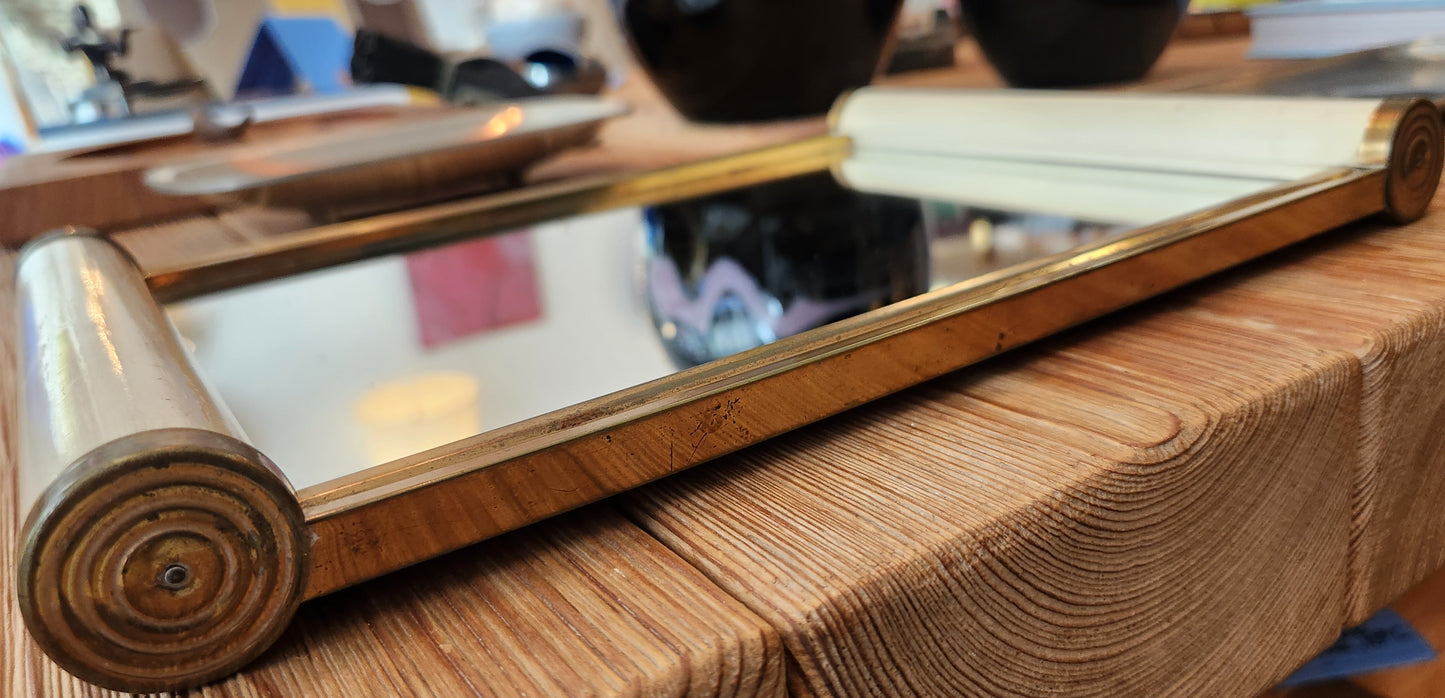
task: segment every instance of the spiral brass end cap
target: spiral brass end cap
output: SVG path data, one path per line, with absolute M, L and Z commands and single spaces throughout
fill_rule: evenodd
M 34 504 L 23 530 L 17 588 L 23 619 L 38 645 L 62 668 L 99 686 L 131 692 L 149 692 L 193 687 L 231 674 L 273 644 L 287 626 L 303 596 L 309 565 L 310 537 L 298 502 L 289 485 L 264 455 L 232 437 L 197 429 L 163 429 L 126 436 L 93 450 L 64 471 Z
M 1445 126 L 1439 109 L 1428 100 L 1418 99 L 1410 102 L 1399 119 L 1391 136 L 1385 184 L 1385 216 L 1395 223 L 1407 223 L 1420 219 L 1426 212 L 1435 194 L 1441 178 L 1442 167 L 1445 163 Z

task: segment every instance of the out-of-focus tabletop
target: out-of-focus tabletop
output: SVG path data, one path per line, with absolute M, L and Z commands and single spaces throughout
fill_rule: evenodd
M 1338 632 L 1400 596 L 1445 561 L 1445 451 L 1445 392 L 1445 207 L 1406 228 L 1363 222 L 1228 274 L 620 497 L 307 604 L 278 645 L 242 673 L 198 692 L 204 695 L 900 695 L 1257 695 L 1332 641 Z M 624 86 L 637 111 L 604 130 L 601 146 L 546 165 L 568 175 L 625 161 L 641 167 L 787 140 L 823 130 L 820 120 L 751 127 L 691 127 L 670 112 L 640 78 Z M 7 695 L 101 695 L 55 668 L 29 641 L 14 605 L 14 375 L 0 371 L 0 505 L 3 689 Z M 251 218 L 228 214 L 145 228 L 121 237 L 146 265 L 286 231 L 285 215 L 254 211 Z M 1244 38 L 1177 41 L 1146 81 L 1161 89 L 1250 72 Z M 904 78 L 916 84 L 993 85 L 997 80 L 966 44 L 957 70 Z M 13 366 L 14 337 L 3 337 L 0 366 Z M 11 312 L 8 261 L 0 302 Z

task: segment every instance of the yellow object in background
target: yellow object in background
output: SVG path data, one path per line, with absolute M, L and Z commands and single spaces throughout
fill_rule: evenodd
M 415 375 L 383 383 L 366 392 L 354 403 L 354 415 L 361 430 L 365 450 L 372 464 L 381 464 L 480 433 L 479 385 L 471 375 L 458 372 L 436 372 Z
M 1255 6 L 1274 4 L 1280 0 L 1192 0 L 1188 7 L 1189 11 L 1197 13 L 1210 12 L 1233 11 Z
M 269 0 L 275 14 L 282 16 L 325 16 L 333 19 L 347 29 L 354 29 L 348 9 L 343 0 Z

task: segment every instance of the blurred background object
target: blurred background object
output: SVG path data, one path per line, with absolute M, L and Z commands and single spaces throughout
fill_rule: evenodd
M 428 45 L 429 37 L 428 26 L 414 0 L 353 0 L 358 27 L 395 39 L 417 45 Z M 462 50 L 473 50 L 483 42 L 478 32 L 468 31 L 470 24 L 464 20 L 452 23 L 464 33 Z M 457 50 L 448 46 L 447 50 Z M 432 42 L 433 47 L 438 42 Z
M 485 33 L 488 51 L 494 57 L 504 60 L 517 60 L 532 52 L 543 49 L 553 49 L 574 52 L 580 48 L 583 31 L 583 19 L 562 0 L 490 0 L 485 3 Z
M 539 160 L 564 149 L 591 142 L 604 121 L 627 113 L 624 104 L 588 96 L 568 95 L 513 102 L 496 101 L 475 109 L 441 108 L 335 131 L 207 150 L 189 156 L 178 154 L 144 171 L 143 182 L 153 191 L 174 196 L 210 198 L 220 205 L 247 203 L 312 211 L 320 218 L 350 215 L 409 207 L 432 201 L 515 186 L 522 172 Z
M 81 52 L 67 50 L 67 43 L 78 50 L 85 40 L 77 36 L 76 7 L 73 2 L 54 2 L 50 0 L 6 0 L 0 3 L 0 40 L 11 89 L 19 99 L 16 109 L 23 110 L 32 130 L 47 125 L 70 123 L 73 119 L 72 106 L 86 90 L 97 87 L 96 70 Z M 102 31 L 116 44 L 119 37 L 111 33 L 122 24 L 118 4 L 115 0 L 102 0 L 92 4 L 86 12 L 87 37 L 97 48 L 106 41 L 101 36 Z M 138 75 L 150 73 L 126 60 L 104 61 L 109 69 L 124 69 Z M 110 103 L 123 103 L 123 98 L 117 93 Z M 141 37 L 138 33 L 130 38 L 139 46 Z
M 1198 13 L 1212 13 L 1237 11 L 1255 6 L 1272 4 L 1282 0 L 1187 0 L 1183 3 L 1190 11 Z
M 1154 65 L 1172 36 L 1183 11 L 1179 0 L 960 0 L 961 10 L 973 36 L 992 65 L 1010 85 L 1020 87 L 1068 87 L 1138 80 Z
M 521 76 L 540 92 L 552 94 L 595 94 L 603 89 L 607 76 L 606 67 L 595 59 L 555 49 L 539 49 L 526 55 L 521 64 Z
M 199 104 L 244 96 L 338 92 L 349 86 L 346 68 L 353 26 L 344 0 L 92 0 L 78 5 L 71 0 L 5 0 L 0 3 L 0 43 L 20 109 L 32 126 L 31 140 L 68 126 L 164 112 L 187 111 Z
M 1407 43 L 1420 39 L 1445 36 L 1445 0 L 1298 0 L 1261 5 L 1250 9 L 1253 39 L 1251 58 L 1316 58 Z
M 0 140 L 17 148 L 53 150 L 52 141 L 76 148 L 132 141 L 140 132 L 156 138 L 176 135 L 183 117 L 206 103 L 294 96 L 350 93 L 355 72 L 364 81 L 421 86 L 468 103 L 555 93 L 596 93 L 607 83 L 606 65 L 587 51 L 600 45 L 613 55 L 623 55 L 620 34 L 603 0 L 94 0 L 79 5 L 72 0 L 0 0 L 0 81 Z M 604 17 L 601 41 L 588 41 L 583 26 Z M 153 115 L 162 117 L 146 127 L 128 122 Z M 128 134 L 111 138 L 97 134 L 106 129 Z
M 348 65 L 352 49 L 352 33 L 334 19 L 324 16 L 308 16 L 290 17 L 268 16 L 261 21 L 234 91 L 236 96 L 252 97 L 294 94 L 329 94 L 345 91 L 351 84 Z
M 630 60 L 625 42 L 615 25 L 607 0 L 556 0 L 543 3 L 534 0 L 356 0 L 352 0 L 356 26 L 445 55 L 477 55 L 485 53 L 503 58 L 516 58 L 541 48 L 565 50 L 595 57 L 613 69 L 622 69 Z M 564 37 L 563 45 L 537 45 L 553 42 L 534 38 L 547 36 Z M 534 19 L 561 32 L 546 34 L 547 27 L 532 28 L 527 25 Z M 493 38 L 509 46 L 526 44 L 515 50 L 488 44 Z M 526 36 L 511 36 L 503 23 L 534 39 L 529 41 Z
M 616 3 L 619 17 L 641 62 L 666 98 L 688 119 L 709 122 L 736 122 L 818 115 L 826 112 L 840 93 L 869 83 L 879 66 L 902 0 L 621 0 Z
M 417 86 L 440 90 L 445 64 L 441 56 L 409 39 L 404 39 L 382 32 L 364 28 L 356 33 L 349 65 L 352 79 L 359 84 L 390 83 Z
M 957 0 L 906 0 L 894 28 L 895 42 L 888 60 L 887 73 L 894 73 L 933 68 L 952 66 L 955 60 L 955 51 L 960 35 L 957 13 Z
M 94 78 L 94 84 L 84 90 L 69 105 L 72 121 L 86 122 L 104 118 L 124 117 L 130 114 L 131 88 L 132 81 L 128 74 L 115 65 L 116 59 L 128 53 L 130 29 L 123 28 L 109 35 L 98 30 L 86 5 L 80 4 L 72 8 L 73 33 L 61 41 L 62 49 L 69 54 L 80 54 L 90 64 Z
M 1268 94 L 1303 96 L 1356 97 L 1388 97 L 1426 95 L 1439 104 L 1445 101 L 1445 36 L 1418 40 L 1406 44 L 1358 52 L 1334 58 L 1299 62 L 1306 64 L 1319 64 L 1315 68 L 1267 82 L 1262 90 Z
M 464 55 L 458 58 L 449 58 L 417 45 L 366 29 L 358 30 L 349 60 L 351 79 L 358 84 L 384 83 L 403 84 L 434 90 L 450 103 L 471 105 L 484 104 L 489 101 L 516 99 L 551 94 L 597 94 L 606 84 L 608 71 L 600 61 L 561 49 L 543 48 L 532 51 L 513 61 L 505 62 L 492 57 Z

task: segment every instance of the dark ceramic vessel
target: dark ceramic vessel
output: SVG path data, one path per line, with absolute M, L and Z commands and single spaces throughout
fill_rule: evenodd
M 1180 0 L 959 0 L 963 16 L 984 54 L 1007 82 L 1016 87 L 1067 87 L 1135 80 L 1143 76 L 1160 56 L 1181 17 Z
M 661 91 L 684 116 L 694 121 L 731 122 L 809 116 L 825 113 L 839 94 L 868 83 L 874 74 L 902 0 L 613 0 L 613 5 L 638 57 Z

